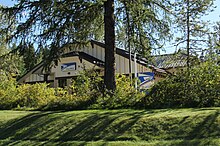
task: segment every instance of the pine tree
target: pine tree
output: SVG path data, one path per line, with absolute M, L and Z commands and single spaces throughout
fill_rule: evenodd
M 15 44 L 12 44 L 10 45 L 6 42 L 7 36 L 8 33 L 9 35 L 14 28 L 13 26 L 9 29 L 6 32 L 7 25 L 10 21 L 14 23 L 14 19 L 9 19 L 6 14 L 1 11 L 0 12 L 0 17 L 3 19 L 0 19 L 0 73 L 2 71 L 11 76 L 11 75 L 15 77 L 16 75 L 17 77 L 23 75 L 25 72 L 24 64 L 23 62 L 23 58 L 18 55 L 18 53 L 15 53 L 14 50 L 16 48 Z M 0 6 L 1 9 L 3 7 L 1 6 Z
M 220 63 L 220 22 L 215 22 L 213 28 L 213 33 L 212 31 L 209 35 L 209 45 L 207 49 L 203 51 L 203 55 L 202 53 L 204 60 L 210 60 L 210 59 L 214 62 L 218 64 Z
M 180 33 L 180 37 L 178 36 L 176 40 L 176 46 L 179 46 L 185 48 L 187 56 L 187 65 L 188 71 L 192 63 L 190 56 L 194 54 L 194 56 L 197 52 L 201 52 L 202 50 L 207 48 L 208 40 L 209 29 L 208 26 L 208 21 L 206 21 L 202 20 L 202 17 L 212 10 L 213 6 L 213 0 L 202 0 L 198 1 L 192 0 L 176 0 L 174 4 L 175 8 L 175 20 L 177 25 L 176 26 L 178 30 Z
M 121 31 L 114 26 L 125 27 L 129 27 L 127 30 L 129 38 L 129 42 L 131 42 L 131 47 L 135 48 L 136 46 L 142 54 L 144 50 L 148 50 L 153 46 L 159 45 L 160 47 L 159 41 L 164 40 L 169 31 L 168 26 L 167 15 L 159 10 L 169 11 L 167 5 L 169 4 L 169 0 L 97 0 L 85 0 L 87 1 L 77 0 L 72 1 L 68 0 L 49 0 L 45 1 L 41 0 L 37 1 L 22 0 L 12 7 L 3 10 L 11 17 L 22 18 L 16 30 L 9 39 L 12 41 L 24 41 L 28 43 L 35 43 L 44 48 L 48 48 L 50 52 L 46 59 L 50 62 L 60 57 L 63 51 L 62 49 L 66 44 L 73 43 L 84 44 L 93 38 L 100 38 L 102 31 L 99 30 L 104 30 L 104 38 L 106 47 L 105 64 L 105 73 L 104 82 L 108 90 L 115 91 L 115 33 L 115 29 Z M 123 16 L 126 12 L 131 19 L 125 19 L 129 24 L 125 26 L 123 20 Z
M 35 51 L 34 45 L 32 44 L 28 44 L 24 42 L 22 42 L 17 48 L 20 56 L 23 57 L 24 62 L 25 66 L 25 68 L 28 72 L 29 71 L 36 65 L 37 61 L 37 57 Z
M 170 27 L 171 19 L 170 21 L 171 9 L 171 4 L 169 0 L 161 1 L 163 0 L 153 0 L 155 1 L 147 0 L 131 0 L 133 1 L 126 0 L 122 0 L 124 1 L 120 1 L 122 6 L 121 6 L 119 10 L 123 12 L 122 18 L 122 26 L 124 26 L 125 27 L 123 31 L 125 34 L 123 35 L 127 37 L 123 39 L 126 41 L 126 47 L 128 50 L 130 54 L 129 68 L 131 74 L 131 59 L 131 53 L 135 52 L 143 56 L 140 57 L 145 57 L 150 63 L 150 57 L 153 50 L 156 51 L 154 50 L 162 49 L 165 43 L 165 41 L 169 41 L 173 37 L 170 33 Z
M 110 90 L 114 91 L 116 87 L 115 74 L 115 28 L 114 11 L 114 0 L 107 0 L 104 4 L 104 15 L 105 33 L 105 73 L 104 82 L 107 89 Z

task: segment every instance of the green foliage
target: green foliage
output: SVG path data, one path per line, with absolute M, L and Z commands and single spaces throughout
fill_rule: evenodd
M 116 78 L 117 87 L 115 91 L 112 95 L 107 94 L 107 90 L 103 87 L 103 80 L 96 71 L 89 70 L 85 71 L 80 74 L 77 79 L 73 80 L 71 85 L 65 89 L 61 88 L 53 89 L 55 88 L 49 88 L 46 83 L 29 85 L 31 84 L 17 85 L 15 79 L 5 72 L 1 71 L 0 81 L 0 109 L 24 108 L 46 110 L 62 110 L 85 109 L 91 108 L 100 109 L 136 108 L 143 108 L 144 106 L 143 100 L 147 108 L 161 108 L 184 107 L 201 107 L 220 106 L 220 67 L 210 62 L 205 62 L 197 66 L 191 68 L 189 78 L 187 71 L 181 71 L 175 75 L 161 81 L 154 85 L 150 90 L 150 94 L 145 97 L 145 94 L 138 91 L 132 86 L 130 86 L 130 78 L 123 75 L 118 75 Z
M 135 87 L 130 85 L 131 83 L 130 78 L 124 75 L 117 75 L 116 78 L 116 89 L 112 96 L 111 96 L 105 92 L 104 96 L 99 96 L 97 100 L 97 103 L 92 107 L 103 108 L 115 109 L 122 108 L 136 108 L 140 105 L 142 100 L 144 96 L 144 93 L 138 91 L 134 88 Z
M 0 109 L 12 109 L 12 108 L 49 110 L 64 110 L 81 109 L 94 108 L 98 109 L 102 108 L 106 109 L 107 108 L 111 109 L 120 108 L 136 108 L 141 105 L 141 102 L 144 96 L 144 94 L 138 91 L 132 86 L 129 86 L 131 82 L 129 78 L 123 75 L 121 76 L 117 75 L 117 87 L 115 91 L 111 97 L 106 90 L 103 85 L 103 80 L 96 71 L 92 70 L 85 70 L 74 80 L 73 80 L 71 85 L 65 88 L 49 88 L 46 83 L 26 84 L 21 85 L 17 85 L 16 81 L 12 78 L 8 78 L 6 74 L 2 75 L 2 81 L 0 84 L 0 97 L 3 102 L 0 103 Z
M 64 110 L 81 109 L 85 109 L 89 107 L 93 104 L 95 103 L 97 97 L 101 96 L 102 94 L 103 86 L 103 80 L 98 74 L 98 73 L 93 70 L 85 70 L 74 80 L 72 80 L 72 84 L 65 88 L 59 88 L 55 89 L 55 98 L 51 100 L 50 101 L 47 106 L 42 109 L 47 110 Z
M 2 70 L 0 70 L 0 102 L 1 100 L 0 105 L 0 109 L 10 109 L 14 107 L 15 105 L 16 107 L 16 86 L 17 84 L 15 79 L 13 78 L 12 78 L 11 74 L 6 72 Z
M 15 78 L 8 78 L 8 75 L 1 75 L 0 90 L 0 101 L 1 99 L 0 105 L 0 109 L 9 109 L 18 108 L 16 109 L 25 108 L 31 108 L 36 109 L 41 108 L 45 106 L 55 98 L 54 93 L 55 93 L 53 88 L 48 88 L 46 83 L 37 84 L 29 85 L 31 84 L 17 85 Z
M 3 13 L 9 14 L 9 18 L 15 18 L 19 22 L 14 33 L 11 35 L 10 39 L 19 42 L 25 40 L 32 44 L 34 42 L 40 46 L 49 47 L 51 57 L 59 57 L 62 52 L 61 47 L 66 44 L 76 42 L 84 43 L 92 38 L 94 39 L 103 40 L 104 33 L 104 3 L 107 2 L 102 0 L 92 1 L 70 1 L 66 0 L 60 1 L 31 1 L 26 0 L 17 2 L 19 3 L 9 8 L 2 8 Z M 116 37 L 120 38 L 116 41 L 124 45 L 124 42 L 129 40 L 133 48 L 144 48 L 138 51 L 142 53 L 149 50 L 150 47 L 158 48 L 164 43 L 163 41 L 168 39 L 169 33 L 170 20 L 169 16 L 171 7 L 170 0 L 156 0 L 152 1 L 140 0 L 133 1 L 121 0 L 115 0 L 115 7 L 114 11 L 115 17 L 115 29 L 117 32 Z M 126 34 L 127 33 L 128 40 L 125 38 Z M 24 12 L 29 14 L 24 16 Z M 9 22 L 9 24 L 13 24 L 15 22 Z M 42 30 L 40 31 L 36 32 L 36 30 Z M 118 36 L 118 35 L 123 34 L 125 35 Z
M 176 35 L 176 47 L 178 47 L 178 49 L 186 50 L 187 54 L 187 65 L 188 67 L 192 65 L 191 62 L 191 54 L 196 54 L 199 52 L 203 51 L 208 48 L 209 42 L 210 30 L 209 25 L 210 27 L 209 21 L 203 20 L 202 17 L 206 15 L 210 12 L 211 12 L 214 7 L 214 0 L 201 0 L 197 1 L 193 0 L 176 0 L 173 4 L 175 16 L 173 27 L 174 26 L 178 35 L 177 37 Z
M 106 89 L 104 89 L 103 82 L 103 80 L 96 71 L 92 70 L 86 70 L 80 74 L 76 79 L 72 81 L 72 85 L 64 89 L 60 88 L 56 89 L 56 98 L 44 109 L 53 109 L 51 110 L 58 109 L 70 110 L 73 109 L 82 109 L 93 108 L 98 109 L 102 108 L 106 109 L 107 108 L 111 109 L 122 108 L 134 108 L 140 105 L 143 97 L 144 97 L 144 94 L 135 90 L 134 86 L 130 86 L 130 82 L 131 83 L 129 78 L 123 75 L 124 76 L 117 76 L 116 81 L 117 87 L 113 95 L 109 95 Z
M 102 93 L 104 87 L 103 84 L 103 80 L 101 76 L 98 75 L 100 74 L 93 69 L 91 70 L 84 70 L 77 78 L 77 79 L 72 81 L 72 86 L 70 86 L 70 87 L 75 95 L 79 97 L 86 97 L 95 98 L 102 95 L 101 93 Z
M 220 67 L 212 62 L 207 61 L 197 66 L 191 68 L 189 77 L 187 71 L 180 71 L 177 75 L 171 76 L 158 83 L 151 88 L 150 94 L 147 98 L 146 102 L 149 107 L 156 108 L 180 107 L 201 107 L 220 106 Z
M 18 85 L 15 79 L 15 78 L 12 77 L 10 73 L 4 72 L 2 69 L 0 72 L 0 109 L 27 108 L 32 108 L 36 109 L 41 108 L 45 106 L 51 101 L 55 98 L 55 93 L 53 88 L 48 88 L 46 83 L 36 84 L 31 85 L 29 84 Z
M 168 15 L 170 3 L 170 0 L 160 0 L 148 1 L 144 0 L 128 1 L 115 0 L 77 1 L 61 0 L 63 1 L 35 1 L 24 0 L 19 2 L 15 6 L 0 9 L 3 12 L 9 15 L 8 17 L 16 18 L 18 22 L 16 26 L 16 30 L 11 34 L 9 40 L 14 41 L 19 43 L 25 40 L 29 44 L 36 43 L 40 49 L 40 47 L 48 48 L 49 52 L 46 58 L 48 63 L 44 64 L 48 68 L 55 59 L 59 59 L 64 51 L 64 47 L 68 44 L 76 43 L 79 44 L 86 44 L 91 38 L 102 40 L 104 35 L 107 47 L 106 51 L 109 51 L 105 57 L 109 62 L 105 61 L 105 66 L 109 68 L 110 72 L 105 73 L 105 82 L 106 88 L 113 90 L 115 89 L 115 71 L 114 67 L 115 53 L 115 29 L 119 35 L 121 32 L 126 30 L 128 34 L 127 39 L 119 37 L 119 41 L 124 43 L 124 40 L 132 43 L 131 47 L 140 49 L 139 52 L 149 56 L 152 47 L 156 48 L 160 48 L 169 37 L 169 27 L 170 23 Z M 13 26 L 14 22 L 9 22 L 8 29 Z M 23 13 L 29 13 L 26 15 Z M 124 17 L 126 13 L 127 17 Z M 105 31 L 103 28 L 105 25 Z
M 204 58 L 205 61 L 207 58 L 211 58 L 211 59 L 216 61 L 219 65 L 220 61 L 220 38 L 219 40 L 220 36 L 220 22 L 216 22 L 213 27 L 214 31 L 212 35 L 211 33 L 209 36 L 209 45 L 208 47 L 202 54 Z
M 126 49 L 131 48 L 136 48 L 132 51 L 136 51 L 140 54 L 145 56 L 149 56 L 152 49 L 157 49 L 162 47 L 165 40 L 169 40 L 171 38 L 170 29 L 170 11 L 171 9 L 170 0 L 156 0 L 152 1 L 140 0 L 131 1 L 125 0 L 120 0 L 116 1 L 118 8 L 116 11 L 116 20 L 119 24 L 118 29 L 116 26 L 116 33 L 117 31 L 116 37 L 120 43 L 124 42 L 129 46 L 125 46 Z
M 17 106 L 21 107 L 34 108 L 41 108 L 45 106 L 52 100 L 55 98 L 55 92 L 53 88 L 48 88 L 46 83 L 40 83 L 42 84 L 37 83 L 36 84 L 30 85 L 31 84 L 26 84 L 20 85 L 17 89 Z
M 22 42 L 17 48 L 20 56 L 22 56 L 24 61 L 24 64 L 26 71 L 29 71 L 36 65 L 37 61 L 37 57 L 38 57 L 35 52 L 35 49 L 33 44 L 28 44 L 24 42 Z
M 9 22 L 15 22 L 13 18 L 10 18 L 6 16 L 8 15 L 0 10 L 0 67 L 1 70 L 4 70 L 4 72 L 8 72 L 9 74 L 13 74 L 13 76 L 17 76 L 22 75 L 25 71 L 23 62 L 23 58 L 18 55 L 19 54 L 14 53 L 15 45 L 14 43 L 11 44 L 7 43 L 7 38 L 10 33 L 15 29 L 13 24 L 11 27 L 13 28 L 9 29 L 6 29 Z M 1 4 L 0 6 L 0 9 L 2 8 Z
M 1 56 L 0 54 L 0 68 L 9 74 L 11 74 L 15 77 L 17 77 L 21 76 L 25 73 L 26 69 L 25 70 L 23 58 L 19 56 L 19 55 L 15 53 L 16 54 L 9 52 Z M 9 51 L 8 49 L 7 51 Z

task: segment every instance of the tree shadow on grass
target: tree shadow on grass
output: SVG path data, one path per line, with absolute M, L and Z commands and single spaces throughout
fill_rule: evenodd
M 19 119 L 16 119 L 8 122 L 0 128 L 0 139 L 6 139 L 11 138 L 15 140 L 27 139 L 31 136 L 35 135 L 39 128 L 50 122 L 56 119 L 50 118 L 52 119 L 39 122 L 41 121 L 38 121 L 39 119 L 44 117 L 45 118 L 49 115 L 57 112 L 40 112 L 36 113 L 30 114 Z
M 143 110 L 139 111 L 119 110 L 117 111 L 107 111 L 87 112 L 87 111 L 68 113 L 69 112 L 58 114 L 61 112 L 41 112 L 30 114 L 19 119 L 14 120 L 7 123 L 0 127 L 0 140 L 6 140 L 5 145 L 12 144 L 10 141 L 19 145 L 19 141 L 27 141 L 29 140 L 37 143 L 43 145 L 57 144 L 62 145 L 63 142 L 67 144 L 73 141 L 84 141 L 77 144 L 79 145 L 83 145 L 90 141 L 97 141 L 101 140 L 108 141 L 118 141 L 149 140 L 143 136 L 138 133 L 132 133 L 132 128 L 136 123 L 140 124 L 140 119 L 152 116 L 156 114 L 163 114 L 169 110 L 153 110 L 145 111 Z M 177 120 L 172 123 L 178 125 L 182 125 L 177 130 L 171 131 L 172 132 L 167 134 L 170 138 L 173 131 L 174 133 L 172 139 L 181 139 L 183 140 L 174 145 L 184 145 L 189 144 L 186 142 L 196 139 L 200 139 L 212 137 L 213 138 L 220 137 L 220 130 L 219 123 L 217 123 L 219 116 L 219 110 L 210 114 L 201 121 L 201 120 L 192 127 L 189 132 L 182 134 L 187 126 L 190 126 L 191 118 L 198 119 L 197 115 L 193 117 L 186 116 L 182 117 L 169 118 L 166 120 Z M 158 118 L 154 121 L 161 125 L 165 128 L 166 124 L 170 124 L 170 121 L 165 121 L 165 124 L 159 120 L 163 120 L 163 116 Z M 190 142 L 194 145 L 198 145 L 209 144 L 209 141 L 195 141 Z M 149 130 L 146 124 L 144 130 Z M 153 123 L 148 126 L 154 126 L 157 124 Z M 151 120 L 147 119 L 144 122 L 148 122 Z M 141 123 L 142 124 L 143 128 L 145 123 Z M 167 125 L 168 130 L 170 125 Z M 169 140 L 168 138 L 163 140 Z M 164 116 L 168 115 L 166 113 Z
M 108 140 L 118 140 L 118 137 L 122 136 L 126 131 L 127 131 L 141 118 L 143 114 L 142 112 L 138 112 L 138 113 L 130 115 L 125 113 L 119 113 L 109 114 L 111 113 L 95 114 L 93 115 L 88 117 L 77 125 L 76 125 L 64 133 L 60 137 L 58 141 L 78 141 L 78 140 L 83 141 L 87 141 Z M 129 136 L 128 139 L 126 140 L 129 140 Z
M 212 114 L 207 116 L 202 122 L 198 123 L 196 127 L 194 127 L 192 131 L 180 142 L 175 145 L 181 146 L 188 145 L 199 145 L 197 146 L 203 145 L 215 145 L 212 140 L 214 139 L 218 139 L 220 136 L 220 126 L 218 122 L 217 124 L 218 119 L 220 115 L 220 111 L 218 110 Z
M 106 139 L 107 140 L 115 140 L 119 137 L 123 135 L 127 131 L 128 131 L 130 127 L 136 123 L 146 111 L 131 112 L 121 111 L 114 112 L 108 111 L 110 112 L 101 112 L 83 113 L 83 118 L 81 119 L 79 118 L 82 113 L 66 114 L 55 114 L 58 112 L 41 112 L 30 114 L 19 119 L 16 119 L 4 124 L 0 129 L 0 140 L 10 139 L 6 143 L 10 141 L 25 141 L 29 140 L 36 141 L 57 142 L 80 141 L 93 141 Z M 124 136 L 123 139 L 131 139 L 128 137 Z
M 191 138 L 195 139 L 202 138 L 206 138 L 210 136 L 220 136 L 220 129 L 219 128 L 220 128 L 218 124 L 220 123 L 215 123 L 217 118 L 218 118 L 219 114 L 219 112 L 217 111 L 212 114 L 208 116 L 196 127 L 194 129 L 186 139 L 191 139 Z M 219 132 L 217 129 L 215 128 L 218 128 L 219 130 Z M 217 130 L 218 132 L 217 134 Z

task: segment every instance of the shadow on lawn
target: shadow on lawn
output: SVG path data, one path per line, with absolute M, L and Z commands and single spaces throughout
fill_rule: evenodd
M 201 146 L 210 145 L 214 145 L 212 142 L 212 138 L 216 138 L 216 139 L 220 138 L 220 124 L 217 119 L 220 115 L 220 110 L 216 110 L 213 114 L 207 116 L 204 120 L 197 124 L 197 126 L 193 128 L 193 129 L 185 138 L 185 140 L 188 140 L 188 141 L 185 141 L 184 140 L 177 144 L 182 146 L 187 144 L 188 145 L 203 145 Z M 204 140 L 199 140 L 199 139 L 203 139 Z M 200 109 L 203 110 L 205 109 Z M 191 140 L 190 142 L 189 140 Z
M 109 116 L 109 114 L 95 115 L 91 116 L 84 120 L 74 127 L 63 133 L 63 135 L 58 139 L 66 141 L 73 140 L 87 141 L 106 140 L 119 140 L 121 135 L 122 135 L 127 131 L 141 118 L 142 114 L 143 113 L 138 113 L 130 115 L 129 114 L 127 115 L 126 113 L 127 118 L 121 119 L 118 118 L 125 116 L 123 113 L 113 115 Z M 124 137 L 125 139 L 123 140 L 134 140 L 134 138 L 132 137 Z
M 5 124 L 6 125 L 1 126 L 0 131 L 0 139 L 6 139 L 12 137 L 13 137 L 16 139 L 27 139 L 25 138 L 30 136 L 28 135 L 31 135 L 36 132 L 36 130 L 42 126 L 43 126 L 49 122 L 51 121 L 47 121 L 37 122 L 40 118 L 46 117 L 50 114 L 56 113 L 54 112 L 38 112 L 40 113 L 36 113 L 30 114 L 19 119 L 12 120 Z M 53 120 L 52 118 L 51 120 Z
M 151 110 L 149 111 L 135 111 L 131 112 L 127 111 L 91 112 L 77 112 L 69 114 L 67 112 L 63 113 L 57 112 L 44 112 L 34 113 L 18 119 L 11 121 L 0 127 L 0 140 L 10 139 L 15 142 L 16 141 L 22 141 L 29 140 L 37 142 L 44 142 L 42 145 L 53 143 L 60 144 L 63 142 L 67 143 L 71 141 L 95 141 L 102 140 L 106 141 L 143 140 L 155 140 L 153 139 L 146 139 L 137 134 L 132 133 L 132 127 L 144 116 L 145 118 L 154 114 L 166 112 L 168 110 L 157 111 Z M 178 138 L 178 133 L 181 134 L 179 131 L 187 127 L 184 126 L 190 126 L 190 121 L 189 117 L 182 117 L 178 122 L 178 124 L 183 126 L 176 130 L 176 133 L 174 133 L 174 139 L 182 138 L 183 140 L 178 143 L 179 144 L 175 143 L 175 145 L 187 145 L 186 141 L 197 139 L 213 137 L 220 137 L 220 124 L 216 122 L 219 115 L 219 110 L 215 110 L 217 111 L 212 114 L 208 115 L 204 120 L 199 123 L 197 123 L 195 127 L 192 127 L 192 130 L 183 137 L 183 135 Z M 192 145 L 208 145 L 210 141 L 203 141 L 203 144 L 199 141 L 192 141 Z M 8 145 L 11 141 L 6 141 L 3 145 Z M 83 145 L 86 143 L 82 143 L 78 145 Z
M 18 119 L 11 121 L 0 127 L 0 140 L 8 139 L 15 140 L 22 140 L 45 141 L 52 141 L 56 142 L 61 141 L 90 141 L 103 140 L 101 139 L 108 140 L 115 140 L 118 138 L 119 141 L 121 135 L 122 135 L 140 119 L 144 112 L 144 111 L 133 112 L 129 114 L 130 113 L 120 112 L 89 113 L 82 113 L 84 115 L 81 120 L 79 118 L 81 113 L 77 113 L 71 114 L 56 114 L 56 112 L 44 112 L 34 113 Z M 131 139 L 125 137 L 125 140 Z

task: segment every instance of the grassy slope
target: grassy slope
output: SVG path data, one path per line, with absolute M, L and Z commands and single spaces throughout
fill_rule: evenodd
M 126 145 L 130 145 L 134 146 L 139 145 L 213 145 L 220 145 L 220 108 L 205 108 L 203 109 L 173 109 L 151 110 L 114 110 L 110 111 L 106 110 L 92 110 L 82 111 L 60 112 L 39 112 L 5 111 L 0 111 L 0 145 L 78 145 L 113 145 L 117 146 Z

